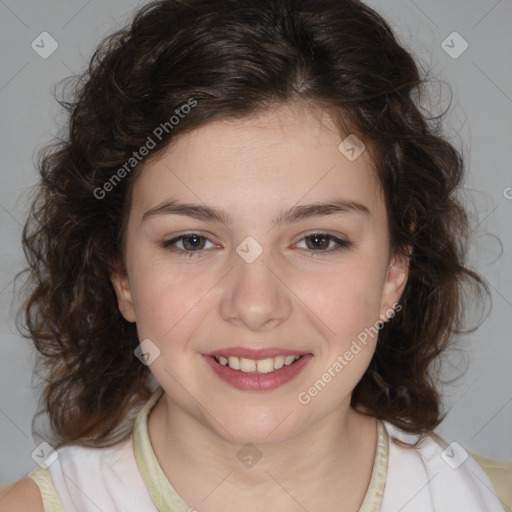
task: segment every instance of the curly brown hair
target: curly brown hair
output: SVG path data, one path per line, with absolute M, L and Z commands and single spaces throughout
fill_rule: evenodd
M 40 180 L 23 233 L 23 246 L 28 262 L 28 297 L 22 308 L 24 335 L 32 339 L 38 352 L 38 368 L 45 369 L 42 407 L 49 416 L 55 446 L 71 443 L 108 446 L 131 434 L 131 414 L 154 390 L 151 373 L 133 354 L 139 343 L 136 327 L 120 314 L 110 276 L 112 269 L 124 263 L 125 225 L 130 206 L 131 190 L 142 165 L 125 166 L 150 139 L 155 143 L 155 127 L 163 126 L 150 157 L 158 155 L 175 137 L 216 119 L 242 118 L 285 102 L 298 101 L 329 110 L 345 133 L 354 133 L 365 141 L 384 193 L 388 214 L 391 249 L 409 256 L 409 278 L 401 298 L 402 310 L 382 327 L 373 360 L 352 394 L 352 404 L 409 432 L 427 434 L 439 424 L 443 417 L 438 382 L 438 356 L 449 347 L 463 326 L 466 284 L 480 294 L 489 292 L 484 279 L 464 265 L 469 229 L 468 214 L 456 194 L 463 180 L 463 161 L 459 152 L 441 135 L 441 116 L 427 118 L 419 106 L 426 81 L 412 55 L 401 46 L 387 23 L 372 9 L 355 0 L 159 0 L 140 8 L 130 25 L 104 39 L 94 54 L 87 71 L 72 83 L 71 99 L 59 101 L 69 112 L 68 134 L 40 155 Z M 170 129 L 169 117 L 180 112 L 192 97 L 197 104 Z

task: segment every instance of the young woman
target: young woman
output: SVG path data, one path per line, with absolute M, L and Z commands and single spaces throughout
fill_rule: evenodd
M 398 43 L 386 22 L 365 4 L 351 0 L 164 0 L 144 6 L 131 24 L 102 43 L 67 106 L 70 112 L 69 137 L 51 148 L 41 160 L 41 182 L 22 238 L 30 267 L 30 295 L 25 306 L 26 324 L 47 375 L 43 397 L 54 435 L 41 448 L 41 464 L 4 494 L 0 510 L 89 511 L 261 511 L 504 512 L 511 472 L 506 464 L 492 473 L 484 461 L 434 434 L 443 416 L 436 382 L 435 363 L 463 326 L 466 288 L 486 293 L 485 281 L 463 264 L 468 228 L 466 213 L 454 196 L 464 177 L 461 156 L 421 114 L 413 98 L 423 85 L 413 58 Z

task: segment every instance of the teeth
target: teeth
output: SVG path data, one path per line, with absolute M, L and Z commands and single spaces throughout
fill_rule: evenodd
M 274 363 L 273 358 L 266 358 L 268 359 L 258 360 L 256 366 L 258 372 L 261 373 L 268 373 L 274 371 Z
M 215 357 L 215 358 L 222 366 L 228 366 L 233 369 L 248 373 L 259 373 L 263 374 L 272 372 L 272 371 L 280 369 L 284 366 L 290 365 L 301 357 L 300 355 L 281 356 L 283 355 L 272 358 L 268 358 L 259 360 L 255 360 L 233 356 L 229 356 L 229 359 L 223 356 Z
M 275 369 L 279 369 L 283 367 L 285 363 L 285 356 L 278 356 L 274 358 L 274 367 Z
M 255 372 L 257 367 L 257 362 L 254 360 L 244 358 L 240 358 L 240 370 L 243 372 Z

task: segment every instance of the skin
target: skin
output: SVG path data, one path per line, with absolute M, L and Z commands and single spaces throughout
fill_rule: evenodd
M 199 511 L 330 510 L 358 511 L 367 489 L 376 447 L 376 419 L 350 408 L 350 396 L 373 356 L 377 337 L 369 338 L 368 344 L 306 405 L 299 403 L 297 393 L 308 390 L 364 330 L 390 313 L 391 306 L 398 302 L 407 280 L 407 262 L 390 253 L 385 203 L 367 150 L 352 163 L 338 149 L 342 137 L 325 112 L 293 103 L 240 120 L 216 121 L 176 138 L 164 153 L 146 163 L 134 186 L 126 234 L 125 269 L 111 275 L 121 312 L 129 322 L 136 322 L 140 340 L 150 339 L 161 353 L 148 367 L 166 392 L 148 417 L 150 440 L 164 473 L 185 502 Z M 264 392 L 238 390 L 219 380 L 200 355 L 229 346 L 293 348 L 314 356 L 300 374 L 280 388 Z M 353 211 L 323 215 L 275 226 L 272 221 L 283 209 L 342 198 L 365 205 L 369 214 Z M 225 209 L 233 219 L 231 224 L 171 214 L 155 215 L 142 220 L 144 213 L 170 199 Z M 191 248 L 191 239 L 177 241 L 175 252 L 161 244 L 190 231 L 208 238 L 198 240 L 203 249 L 189 257 L 178 249 Z M 249 235 L 260 244 L 263 254 L 249 264 L 234 249 Z M 263 455 L 254 467 L 246 468 L 235 455 L 249 441 L 255 444 Z M 333 250 L 337 243 L 316 241 L 319 253 L 313 255 L 315 240 L 305 238 L 315 231 L 351 241 L 350 247 Z

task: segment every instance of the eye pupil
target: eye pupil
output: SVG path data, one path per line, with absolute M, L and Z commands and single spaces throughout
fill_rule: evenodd
M 308 241 L 311 240 L 315 240 L 312 247 L 310 248 L 315 249 L 324 248 L 328 247 L 329 243 L 329 239 L 327 236 L 319 234 L 314 234 L 309 236 L 305 239 Z M 320 241 L 319 245 L 317 242 Z M 309 242 L 308 245 L 309 247 Z
M 202 237 L 198 235 L 190 235 L 183 238 L 183 246 L 190 249 L 190 248 L 194 249 L 201 248 L 201 241 Z M 190 243 L 190 240 L 194 240 L 194 242 Z M 187 247 L 187 245 L 190 245 L 190 247 Z

